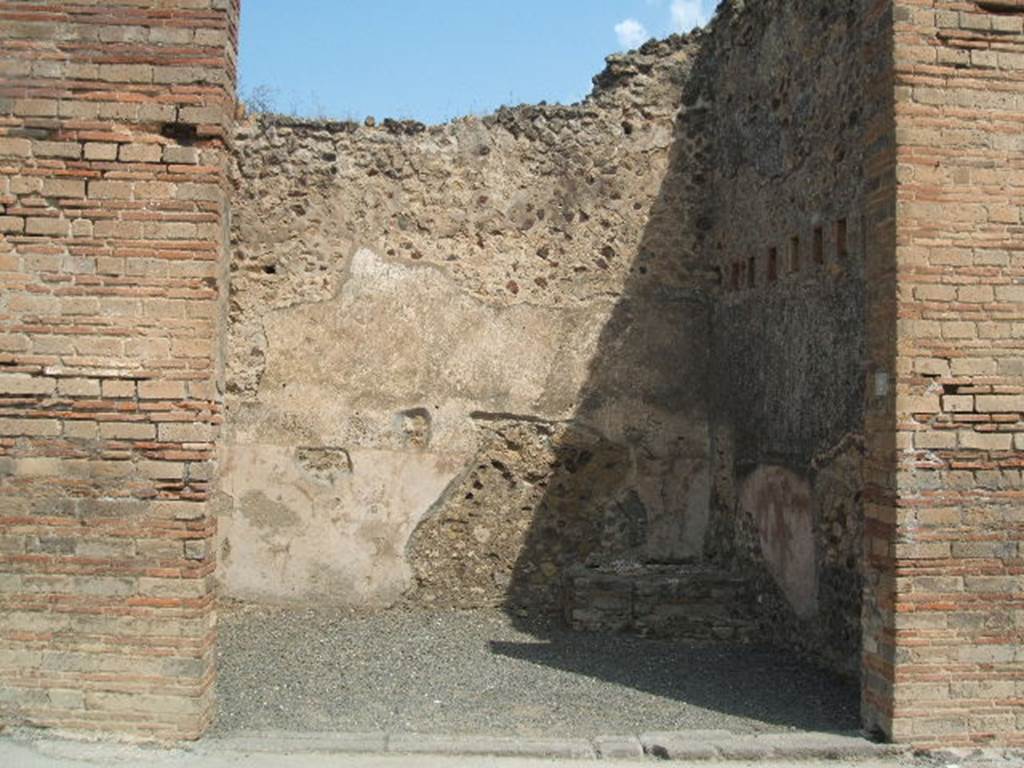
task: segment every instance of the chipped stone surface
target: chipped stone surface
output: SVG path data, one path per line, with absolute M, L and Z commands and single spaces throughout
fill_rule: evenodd
M 758 625 L 751 585 L 744 576 L 721 571 L 709 565 L 664 566 L 619 562 L 596 568 L 578 566 L 569 570 L 565 578 L 564 613 L 567 624 L 577 630 L 608 632 L 629 631 L 643 635 L 670 637 L 681 641 L 702 644 L 721 642 L 744 643 L 760 640 L 762 633 Z

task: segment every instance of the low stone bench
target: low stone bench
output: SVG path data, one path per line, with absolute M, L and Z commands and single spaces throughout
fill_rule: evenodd
M 694 642 L 749 642 L 757 638 L 757 624 L 750 587 L 742 577 L 708 566 L 698 564 L 660 565 L 621 563 L 594 567 L 578 566 L 568 570 L 565 579 L 565 618 L 574 629 L 583 631 L 628 632 L 681 639 Z

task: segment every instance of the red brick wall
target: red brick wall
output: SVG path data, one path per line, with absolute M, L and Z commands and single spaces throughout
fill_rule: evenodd
M 157 738 L 196 737 L 211 719 L 215 622 L 212 593 L 214 523 L 207 506 L 215 434 L 221 417 L 220 352 L 226 210 L 226 138 L 233 112 L 238 0 L 0 1 L 0 718 L 4 722 L 129 732 Z
M 1024 4 L 1015 0 L 981 3 L 956 0 L 895 0 L 895 260 L 881 272 L 871 339 L 878 373 L 890 379 L 877 381 L 872 459 L 878 469 L 870 485 L 869 562 L 873 577 L 866 618 L 866 718 L 895 739 L 923 744 L 1024 743 L 1024 481 L 1024 224 L 1021 205 L 1024 193 Z

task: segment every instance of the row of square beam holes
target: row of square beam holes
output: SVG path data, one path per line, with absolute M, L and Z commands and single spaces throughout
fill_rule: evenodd
M 745 261 L 736 261 L 731 264 L 729 287 L 731 291 L 737 291 L 744 287 L 751 289 L 758 286 L 757 257 L 751 256 Z M 836 261 L 846 259 L 848 252 L 847 219 L 840 219 L 834 224 L 834 239 Z M 788 254 L 788 274 L 794 274 L 800 271 L 802 263 L 801 239 L 798 235 L 790 238 Z M 825 261 L 825 246 L 824 229 L 820 226 L 815 228 L 813 235 L 812 259 L 814 264 L 823 265 Z M 775 283 L 779 276 L 779 253 L 777 247 L 770 247 L 767 256 L 766 283 Z

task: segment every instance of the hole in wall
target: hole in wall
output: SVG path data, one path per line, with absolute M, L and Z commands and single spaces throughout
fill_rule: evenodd
M 836 258 L 842 260 L 848 256 L 848 228 L 846 219 L 841 219 L 836 222 L 835 240 L 836 242 Z
M 166 138 L 171 139 L 184 146 L 189 146 L 195 143 L 198 139 L 198 130 L 196 125 L 178 122 L 166 123 L 161 127 L 160 133 Z
M 1024 14 L 1024 0 L 979 0 L 978 5 L 979 9 L 986 12 L 1003 15 L 1020 15 Z

